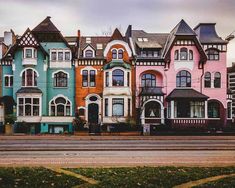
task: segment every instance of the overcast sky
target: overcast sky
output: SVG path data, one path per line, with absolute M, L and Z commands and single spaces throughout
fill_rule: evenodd
M 224 38 L 235 30 L 235 0 L 0 0 L 0 36 L 3 36 L 3 31 L 13 29 L 16 34 L 22 35 L 27 28 L 33 29 L 38 24 L 47 16 L 52 16 L 51 20 L 64 35 L 76 35 L 78 29 L 81 30 L 82 35 L 101 35 L 104 31 L 108 31 L 111 26 L 111 28 L 120 27 L 123 33 L 129 24 L 133 25 L 133 29 L 142 29 L 148 32 L 170 32 L 177 23 L 183 18 L 192 28 L 201 22 L 216 22 L 217 33 Z M 228 46 L 228 64 L 229 66 L 233 60 L 235 63 L 235 38 Z

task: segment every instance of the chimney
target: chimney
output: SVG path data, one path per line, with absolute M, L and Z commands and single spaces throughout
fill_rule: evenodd
M 8 46 L 13 44 L 13 33 L 10 31 L 5 31 L 4 34 L 4 41 L 5 45 L 7 45 Z
M 77 37 L 80 38 L 80 30 L 77 30 Z

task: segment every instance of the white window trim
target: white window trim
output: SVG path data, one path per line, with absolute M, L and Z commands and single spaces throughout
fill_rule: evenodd
M 95 50 L 89 45 L 86 47 L 85 48 L 83 51 L 83 56 L 84 58 L 88 58 L 90 57 L 86 57 L 86 52 L 87 50 L 91 50 L 92 52 L 92 57 L 89 58 L 94 58 L 95 56 Z
M 117 56 L 117 58 L 113 60 L 123 60 L 123 58 L 119 58 L 118 55 L 119 50 L 122 50 L 123 52 L 123 54 L 125 50 L 122 48 L 112 48 L 111 50 L 111 54 L 115 49 Z M 123 55 L 124 57 L 124 53 Z M 113 59 L 113 58 L 112 57 L 112 59 Z
M 72 59 L 72 54 L 70 49 L 66 48 L 59 48 L 57 49 L 50 49 L 50 61 L 53 62 L 70 62 Z M 70 54 L 70 59 L 68 60 L 65 59 L 65 52 L 69 52 Z M 56 60 L 52 60 L 52 52 L 56 52 Z M 62 52 L 63 54 L 63 59 L 61 60 L 58 59 L 59 55 L 59 52 Z
M 7 87 L 5 84 L 5 80 L 7 76 L 9 80 L 11 76 L 13 80 L 13 75 L 9 75 L 7 74 L 5 75 L 4 76 L 4 82 L 3 80 L 4 84 L 4 87 L 11 88 L 14 86 L 12 85 L 13 86 L 8 85 Z M 10 80 L 8 82 L 10 85 Z M 14 84 L 14 83 L 13 82 L 13 84 Z
M 30 69 L 33 71 L 32 82 L 34 84 L 34 73 L 35 71 L 37 75 L 36 76 L 38 79 L 39 75 L 39 74 L 37 70 L 33 68 L 26 68 L 22 70 L 20 74 L 21 79 L 22 78 L 23 72 L 24 72 Z M 31 86 L 26 86 L 27 80 L 26 78 L 28 77 L 25 75 L 25 81 L 24 86 L 22 85 L 21 87 L 38 87 L 34 85 Z
M 92 67 L 87 66 L 85 67 L 84 68 L 80 70 L 80 73 L 83 77 L 83 73 L 82 75 L 83 71 L 88 71 L 88 86 L 82 86 L 84 88 L 90 88 L 88 87 L 92 88 L 95 88 L 97 83 L 97 80 L 95 80 L 95 86 L 90 86 L 90 71 L 95 71 L 95 75 L 97 75 L 97 69 L 96 69 Z M 95 79 L 97 79 L 96 77 Z M 81 84 L 83 85 L 83 83 Z
M 21 117 L 25 116 L 28 117 L 36 117 L 41 116 L 42 112 L 41 114 L 42 110 L 42 103 L 41 96 L 35 95 L 37 96 L 31 96 L 33 95 L 29 96 L 25 96 L 19 95 L 17 97 L 17 117 L 19 117 L 19 106 L 20 106 L 19 103 L 19 99 L 22 98 L 23 98 L 24 102 L 23 106 L 24 106 L 23 116 L 20 116 Z M 30 116 L 26 116 L 25 113 L 25 98 L 31 98 L 32 101 L 34 97 L 35 98 L 39 99 L 39 114 L 38 116 L 34 116 L 32 115 L 33 109 L 32 111 L 33 107 L 33 103 L 31 103 L 31 114 Z
M 133 56 L 132 55 L 132 52 L 129 46 L 126 42 L 119 40 L 114 40 L 110 42 L 109 42 L 105 48 L 104 53 L 103 51 L 104 57 L 107 57 L 107 55 L 112 46 L 117 45 L 115 44 L 119 44 L 123 46 L 124 46 L 124 47 L 126 50 L 129 57 Z
M 59 94 L 55 96 L 49 101 L 49 116 L 51 116 L 51 105 L 52 107 L 51 102 L 56 100 L 57 98 L 61 97 L 65 99 L 66 101 L 65 107 L 67 104 L 68 100 L 70 103 L 70 116 L 72 116 L 72 108 L 73 110 L 72 106 L 72 102 L 68 99 L 69 98 L 61 94 Z M 62 116 L 57 116 L 57 110 L 56 106 L 57 106 L 55 103 L 55 115 L 52 117 L 60 117 Z M 66 114 L 66 107 L 64 109 L 64 116 L 61 117 L 68 117 Z
M 67 78 L 69 79 L 69 73 L 63 70 L 58 70 L 52 73 L 52 78 L 54 78 L 55 74 L 60 73 L 58 72 L 62 72 L 66 74 L 67 74 Z
M 22 50 L 24 50 L 23 57 L 25 59 L 33 59 L 37 58 L 37 50 L 35 48 L 31 47 L 26 47 Z M 28 49 L 32 50 L 32 57 L 31 58 L 27 58 L 26 55 L 26 50 L 28 50 Z

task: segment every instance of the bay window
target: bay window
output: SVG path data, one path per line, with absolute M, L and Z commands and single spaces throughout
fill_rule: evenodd
M 30 98 L 31 97 L 27 98 L 29 97 L 25 98 L 20 98 L 22 97 L 18 98 L 18 115 L 21 116 L 38 116 L 40 115 L 39 110 L 40 112 L 40 98 L 34 98 L 36 97 Z
M 116 86 L 124 86 L 124 71 L 120 70 L 121 69 L 117 69 L 113 71 L 112 74 L 112 82 L 113 84 L 111 85 Z

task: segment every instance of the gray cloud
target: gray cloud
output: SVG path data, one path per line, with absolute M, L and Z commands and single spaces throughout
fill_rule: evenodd
M 151 32 L 168 32 L 183 18 L 192 28 L 201 22 L 216 22 L 218 34 L 223 37 L 225 37 L 233 31 L 235 30 L 235 24 L 234 20 L 235 16 L 235 1 L 233 0 L 179 0 L 93 0 L 22 0 L 0 0 L 0 32 L 2 36 L 4 30 L 8 30 L 12 28 L 17 34 L 21 35 L 28 27 L 32 29 L 34 27 L 47 16 L 50 15 L 56 26 L 66 35 L 75 35 L 78 28 L 81 29 L 82 34 L 89 35 L 101 34 L 105 30 L 111 27 L 121 27 L 124 32 L 128 24 L 132 24 L 134 29 L 142 29 Z M 235 40 L 229 44 L 228 55 L 229 63 L 235 60 Z

